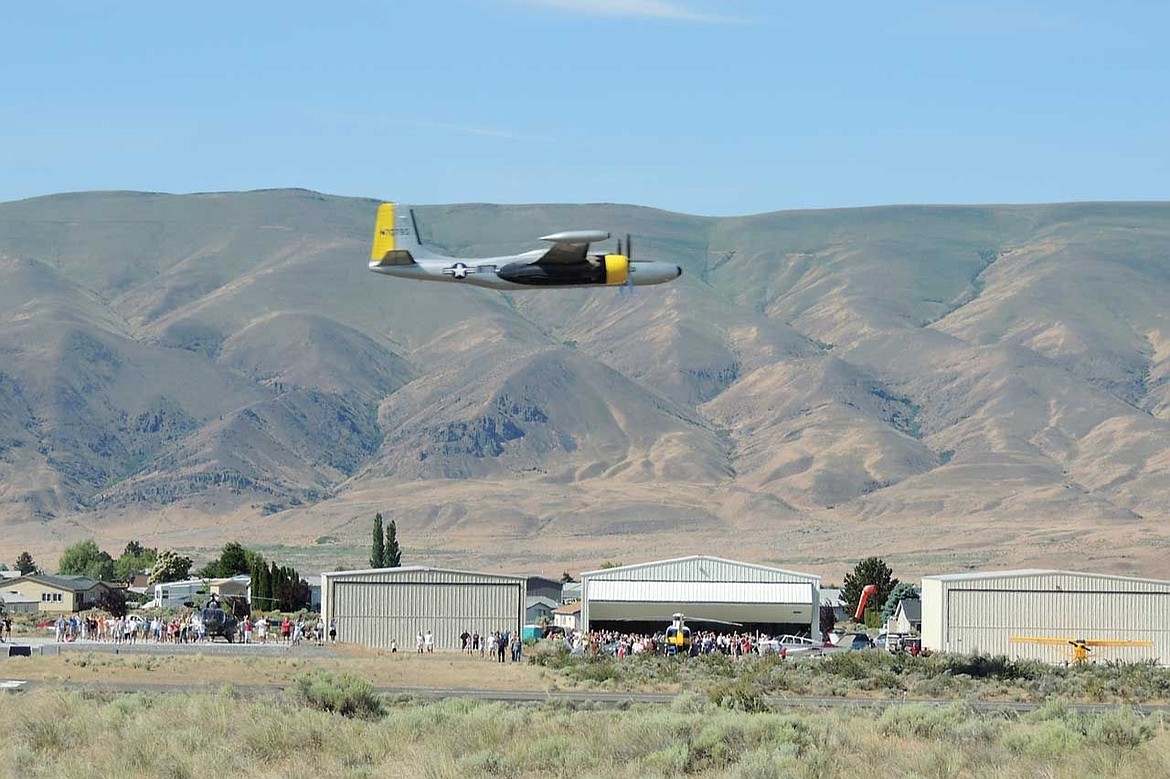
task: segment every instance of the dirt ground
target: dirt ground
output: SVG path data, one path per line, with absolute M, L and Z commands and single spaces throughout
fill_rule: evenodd
M 168 654 L 164 647 L 157 653 L 114 654 L 109 652 L 72 650 L 56 656 L 11 657 L 0 660 L 0 678 L 53 682 L 120 685 L 162 685 L 205 686 L 212 689 L 227 685 L 238 687 L 283 687 L 291 685 L 297 676 L 319 669 L 353 673 L 378 687 L 410 689 L 503 690 L 543 691 L 557 689 L 555 677 L 544 669 L 527 663 L 500 663 L 452 652 L 421 655 L 414 653 L 392 653 L 340 645 L 325 653 L 293 650 L 276 655 L 266 652 L 250 656 L 216 656 L 209 654 Z

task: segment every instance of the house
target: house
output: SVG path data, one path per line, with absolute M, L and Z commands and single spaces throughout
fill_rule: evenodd
M 557 601 L 547 597 L 539 596 L 527 596 L 526 601 L 525 624 L 542 624 L 551 622 L 554 609 L 556 609 L 558 605 Z
M 553 624 L 563 628 L 567 631 L 573 631 L 579 629 L 580 625 L 580 616 L 582 605 L 581 601 L 578 601 L 560 606 L 553 611 Z
M 907 598 L 900 601 L 896 608 L 889 627 L 890 632 L 902 634 L 912 633 L 920 634 L 922 621 L 922 601 L 917 598 Z
M 73 575 L 58 575 L 31 574 L 4 581 L 3 588 L 7 599 L 7 593 L 12 592 L 34 600 L 38 605 L 37 611 L 41 613 L 71 613 L 85 610 L 96 605 L 101 596 L 112 589 L 110 585 L 85 576 Z
M 0 593 L 0 609 L 9 615 L 26 614 L 34 614 L 38 612 L 40 601 L 36 598 L 29 596 L 23 595 L 15 591 L 5 591 Z

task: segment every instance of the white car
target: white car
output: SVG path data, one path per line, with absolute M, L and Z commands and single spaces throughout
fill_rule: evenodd
M 757 651 L 761 654 L 780 653 L 783 648 L 787 657 L 799 654 L 809 654 L 820 653 L 823 644 L 805 636 L 783 635 L 772 639 L 762 639 L 757 644 Z

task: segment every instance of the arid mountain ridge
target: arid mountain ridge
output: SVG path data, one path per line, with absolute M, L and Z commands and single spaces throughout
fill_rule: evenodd
M 90 535 L 111 548 L 130 538 L 202 554 L 233 538 L 294 556 L 307 571 L 363 562 L 373 512 L 395 519 L 412 562 L 552 572 L 701 552 L 777 564 L 838 579 L 857 558 L 878 553 L 907 574 L 1031 564 L 1170 577 L 1170 203 L 1096 203 L 1036 206 L 913 206 L 772 213 L 740 218 L 702 218 L 630 206 L 427 206 L 416 209 L 424 241 L 456 256 L 492 255 L 536 247 L 535 237 L 557 230 L 595 228 L 633 234 L 636 259 L 668 259 L 686 270 L 680 281 L 623 298 L 610 289 L 505 293 L 376 277 L 365 269 L 375 201 L 291 190 L 211 194 L 77 193 L 0 204 L 0 558 L 10 563 L 22 548 L 56 550 Z

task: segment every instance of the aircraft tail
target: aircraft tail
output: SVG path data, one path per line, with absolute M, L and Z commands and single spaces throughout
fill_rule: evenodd
M 418 236 L 417 227 L 412 209 L 408 206 L 392 203 L 383 203 L 378 207 L 373 242 L 371 250 L 371 263 L 377 265 L 405 265 L 412 264 L 415 258 L 437 256 L 422 246 Z

